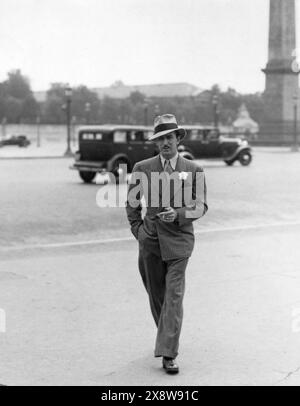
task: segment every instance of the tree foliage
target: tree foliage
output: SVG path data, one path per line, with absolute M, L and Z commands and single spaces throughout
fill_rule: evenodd
M 154 97 L 148 98 L 139 91 L 134 91 L 125 99 L 115 99 L 107 97 L 100 100 L 95 92 L 83 85 L 73 88 L 71 100 L 71 117 L 76 118 L 77 124 L 92 123 L 146 124 L 152 124 L 155 116 L 160 113 L 174 113 L 181 124 L 211 124 L 214 119 L 213 97 L 217 95 L 220 121 L 225 125 L 233 121 L 241 104 L 245 103 L 253 119 L 260 123 L 263 118 L 263 104 L 262 95 L 258 93 L 246 95 L 241 94 L 231 87 L 224 91 L 216 84 L 209 89 L 195 96 L 183 97 L 168 97 L 158 98 Z M 41 118 L 41 122 L 52 124 L 62 124 L 66 122 L 66 105 L 67 101 L 65 91 L 67 84 L 58 82 L 51 85 L 46 94 L 46 100 L 42 103 L 37 103 L 32 92 L 29 79 L 18 70 L 13 70 L 8 73 L 6 80 L 0 84 L 0 121 L 4 118 L 10 123 L 35 123 L 38 116 Z M 116 82 L 118 86 L 121 84 Z
M 23 76 L 20 70 L 13 70 L 8 73 L 8 78 L 4 82 L 0 83 L 0 120 L 6 119 L 8 122 L 12 123 L 31 122 L 36 116 L 39 109 L 38 103 L 36 101 L 31 90 L 30 83 L 27 77 Z
M 82 85 L 72 90 L 71 103 L 71 116 L 76 118 L 76 122 L 81 123 L 86 123 L 97 122 L 99 118 L 100 102 L 96 93 L 90 90 L 85 86 Z M 65 90 L 68 84 L 62 83 L 53 83 L 47 93 L 46 101 L 42 107 L 42 117 L 44 122 L 56 124 L 61 124 L 66 122 L 66 111 L 67 97 L 66 99 Z

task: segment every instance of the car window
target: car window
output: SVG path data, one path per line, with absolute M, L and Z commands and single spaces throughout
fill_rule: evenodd
M 82 133 L 81 136 L 82 140 L 93 140 L 94 138 L 94 133 L 90 132 L 86 133 Z
M 192 131 L 192 139 L 197 141 L 201 141 L 203 137 L 202 136 L 202 131 L 197 129 L 193 130 Z
M 113 135 L 113 139 L 114 143 L 126 143 L 127 138 L 127 134 L 126 131 L 115 131 Z
M 153 131 L 144 131 L 144 140 L 147 141 L 148 141 L 150 136 L 153 135 Z
M 98 140 L 103 140 L 103 134 L 101 133 L 96 133 L 95 135 L 95 139 Z
M 194 129 L 188 131 L 188 136 L 187 138 L 191 141 L 201 141 L 202 139 L 202 130 Z
M 209 138 L 210 140 L 214 140 L 218 139 L 218 132 L 215 130 L 211 130 L 209 134 Z
M 208 142 L 209 140 L 209 138 L 210 130 L 203 130 L 202 133 L 202 139 L 204 142 Z
M 102 141 L 107 140 L 108 136 L 108 134 L 101 132 L 96 132 L 92 131 L 94 132 L 84 132 L 80 134 L 80 138 L 83 140 L 95 140 Z
M 140 142 L 144 141 L 144 132 L 140 130 L 136 131 L 133 131 L 129 132 L 128 142 Z

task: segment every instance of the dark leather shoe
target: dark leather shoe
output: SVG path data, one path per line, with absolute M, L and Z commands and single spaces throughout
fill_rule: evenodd
M 171 374 L 177 374 L 179 372 L 179 368 L 174 359 L 168 359 L 164 357 L 163 358 L 163 367 L 166 371 L 166 373 Z

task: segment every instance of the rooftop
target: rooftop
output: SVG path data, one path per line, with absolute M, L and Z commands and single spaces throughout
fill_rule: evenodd
M 143 94 L 147 97 L 182 97 L 195 96 L 202 92 L 203 90 L 192 84 L 186 83 L 185 82 L 160 84 L 138 85 L 126 85 L 119 81 L 108 87 L 91 88 L 91 90 L 97 93 L 99 99 L 103 99 L 104 97 L 108 97 L 118 99 L 124 99 L 129 97 L 131 93 L 137 91 Z M 46 99 L 46 91 L 38 91 L 34 92 L 35 99 L 39 102 L 44 102 Z

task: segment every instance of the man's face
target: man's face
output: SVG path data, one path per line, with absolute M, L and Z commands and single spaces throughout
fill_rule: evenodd
M 172 158 L 176 155 L 177 151 L 177 146 L 179 143 L 179 139 L 178 141 L 175 131 L 164 136 L 160 137 L 155 140 L 154 141 L 159 150 L 160 154 L 166 159 L 168 160 Z

